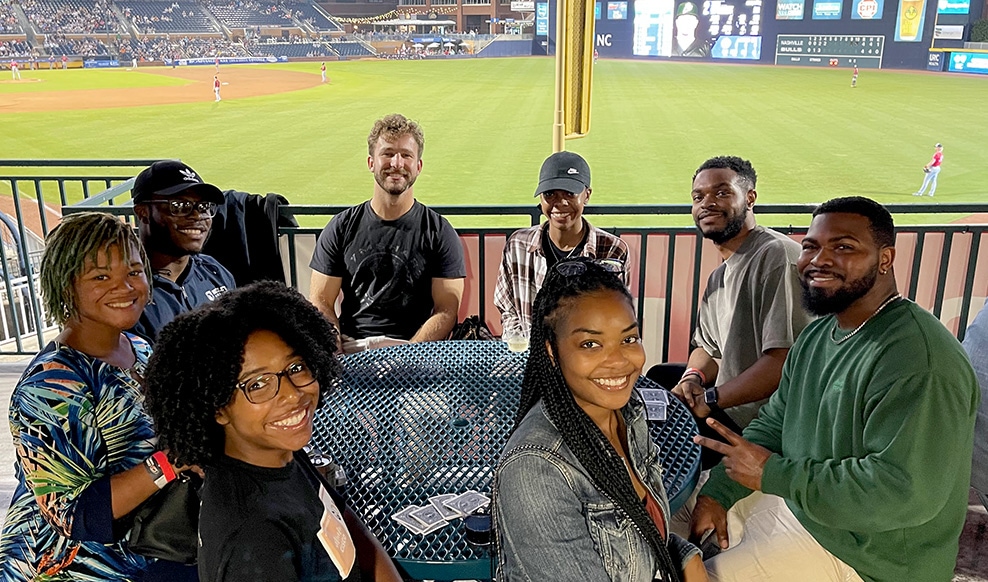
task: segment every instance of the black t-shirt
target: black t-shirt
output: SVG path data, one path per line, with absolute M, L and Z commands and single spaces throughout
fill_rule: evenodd
M 217 463 L 206 468 L 200 509 L 198 566 L 200 582 L 341 582 L 341 576 L 316 535 L 324 509 L 318 494 L 320 483 L 295 460 L 282 468 L 258 467 L 224 456 Z M 346 582 L 360 581 L 359 566 L 355 563 Z M 342 514 L 345 509 L 344 504 L 334 491 L 329 490 Z
M 343 334 L 358 339 L 380 335 L 409 340 L 431 315 L 434 305 L 432 297 L 432 278 L 465 278 L 463 252 L 457 233 L 445 218 L 416 201 L 410 210 L 396 220 L 386 221 L 377 216 L 369 201 L 346 210 L 333 218 L 320 235 L 310 263 L 311 268 L 328 276 L 342 278 L 343 303 L 341 307 L 340 326 Z
M 543 226 L 541 237 L 541 243 L 543 254 L 546 258 L 547 268 L 551 268 L 559 261 L 568 258 L 581 256 L 588 240 L 589 228 L 588 224 L 584 222 L 584 234 L 579 244 L 573 249 L 569 251 L 564 251 L 558 248 L 552 241 L 548 233 L 548 225 Z

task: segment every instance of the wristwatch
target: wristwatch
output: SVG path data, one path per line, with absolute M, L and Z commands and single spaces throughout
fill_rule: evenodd
M 705 404 L 712 408 L 718 408 L 718 391 L 716 386 L 705 389 L 704 395 L 704 400 Z

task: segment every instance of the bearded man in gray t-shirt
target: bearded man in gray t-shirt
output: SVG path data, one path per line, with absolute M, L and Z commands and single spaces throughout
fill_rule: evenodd
M 740 428 L 744 428 L 756 415 L 759 408 L 778 387 L 783 363 L 790 347 L 812 317 L 802 308 L 796 262 L 801 251 L 800 245 L 785 235 L 756 224 L 753 208 L 757 195 L 755 188 L 757 176 L 750 162 L 734 156 L 714 157 L 703 163 L 694 175 L 692 191 L 692 215 L 700 232 L 713 243 L 725 261 L 711 273 L 699 307 L 699 325 L 695 332 L 686 372 L 672 392 L 690 407 L 704 429 L 703 419 L 722 410 Z

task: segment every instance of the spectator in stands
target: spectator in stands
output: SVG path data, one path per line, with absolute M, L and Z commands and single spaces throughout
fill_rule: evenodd
M 724 261 L 710 274 L 699 308 L 699 323 L 693 338 L 694 348 L 689 357 L 686 371 L 671 392 L 691 408 L 698 420 L 712 416 L 737 431 L 748 425 L 779 384 L 783 363 L 790 348 L 811 318 L 799 303 L 800 286 L 796 264 L 800 251 L 799 244 L 779 232 L 757 225 L 753 210 L 756 199 L 756 172 L 749 162 L 733 155 L 708 159 L 695 172 L 692 189 L 692 214 L 697 227 L 704 237 L 713 242 Z M 709 468 L 719 460 L 718 455 L 705 451 L 704 466 Z M 701 420 L 701 433 L 718 438 Z
M 211 257 L 201 253 L 218 205 L 224 203 L 224 196 L 218 188 L 204 182 L 192 168 L 178 161 L 169 160 L 156 162 L 141 172 L 136 178 L 133 189 L 134 212 L 138 220 L 141 239 L 150 259 L 154 288 L 153 296 L 134 330 L 152 342 L 163 327 L 179 314 L 216 299 L 237 285 L 231 273 Z
M 500 311 L 503 330 L 527 337 L 531 326 L 532 304 L 549 270 L 560 260 L 580 256 L 596 259 L 610 259 L 618 261 L 622 266 L 622 280 L 626 285 L 630 283 L 630 266 L 627 245 L 619 238 L 594 227 L 583 217 L 583 208 L 589 201 L 592 190 L 589 164 L 580 155 L 565 151 L 552 154 L 542 164 L 535 196 L 540 198 L 540 207 L 547 220 L 544 224 L 516 231 L 506 240 L 493 301 Z
M 310 265 L 313 270 L 309 298 L 342 332 L 344 350 L 351 351 L 409 341 L 416 342 L 446 339 L 456 322 L 464 284 L 465 270 L 462 247 L 456 232 L 447 220 L 415 199 L 413 186 L 422 168 L 424 137 L 420 125 L 399 114 L 392 114 L 376 121 L 369 136 L 367 164 L 375 179 L 372 199 L 335 216 L 320 234 Z M 342 289 L 343 297 L 340 315 L 336 314 L 335 303 Z
M 883 206 L 867 198 L 851 197 L 827 201 L 815 211 L 798 260 L 804 303 L 810 312 L 823 317 L 810 324 L 787 355 L 780 387 L 740 437 L 710 418 L 707 422 L 727 439 L 729 444 L 698 436 L 696 441 L 725 455 L 701 490 L 693 515 L 692 532 L 697 537 L 712 529 L 721 548 L 728 550 L 706 561 L 713 580 L 746 580 L 756 562 L 759 580 L 772 582 L 950 580 L 954 571 L 960 535 L 967 512 L 973 433 L 980 396 L 976 376 L 960 344 L 933 315 L 898 294 L 893 271 L 895 234 L 892 217 Z
M 0 579 L 9 582 L 36 580 L 195 580 L 195 569 L 162 562 L 132 552 L 119 529 L 128 514 L 165 485 L 156 483 L 151 465 L 159 470 L 168 458 L 156 451 L 152 420 L 144 411 L 143 375 L 150 351 L 149 343 L 125 331 L 136 323 L 149 296 L 150 265 L 131 226 L 106 212 L 66 215 L 47 237 L 40 273 L 40 285 L 46 311 L 62 329 L 34 358 L 13 390 L 10 401 L 9 424 L 17 457 L 14 468 L 17 485 L 0 534 Z M 190 467 L 167 466 L 172 477 Z
M 972 472 L 972 485 L 983 496 L 988 495 L 988 301 L 986 306 L 980 311 L 966 331 L 963 344 L 976 374 L 981 390 L 981 402 L 976 423 Z
M 630 582 L 675 581 L 695 582 L 708 580 L 697 548 L 669 531 L 669 509 L 656 449 L 649 438 L 643 403 L 633 390 L 645 360 L 632 298 L 615 271 L 586 257 L 562 259 L 550 271 L 533 304 L 531 351 L 522 383 L 522 396 L 514 428 L 497 471 L 493 513 L 496 530 L 497 580 L 621 580 Z
M 160 440 L 181 461 L 206 466 L 199 523 L 199 571 L 203 582 L 224 582 L 357 579 L 396 582 L 402 580 L 381 544 L 331 487 L 320 479 L 302 449 L 312 437 L 314 413 L 340 373 L 334 355 L 337 331 L 302 295 L 278 282 L 263 282 L 233 291 L 212 304 L 183 315 L 165 328 L 148 368 L 148 408 L 159 430 Z

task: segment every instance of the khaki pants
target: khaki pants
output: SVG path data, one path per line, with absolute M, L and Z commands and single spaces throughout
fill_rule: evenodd
M 744 582 L 748 581 L 771 582 L 859 582 L 863 581 L 853 569 L 823 548 L 799 522 L 781 497 L 756 492 L 736 504 L 728 513 L 728 530 L 731 547 L 705 562 L 711 582 Z

